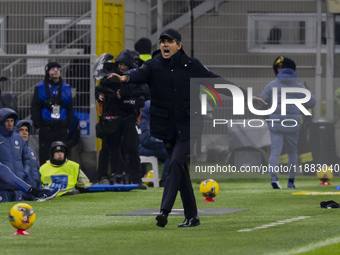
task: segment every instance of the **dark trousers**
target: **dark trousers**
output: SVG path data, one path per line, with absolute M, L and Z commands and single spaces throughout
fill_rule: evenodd
M 43 165 L 46 161 L 50 159 L 50 154 L 51 144 L 55 141 L 61 141 L 65 143 L 68 134 L 67 133 L 67 128 L 57 127 L 51 127 L 42 126 L 39 130 L 39 161 L 40 165 Z
M 125 153 L 128 155 L 127 172 L 131 177 L 132 183 L 141 184 L 142 172 L 140 164 L 139 151 L 139 139 L 137 131 L 135 126 L 136 122 L 136 118 L 134 117 L 124 117 L 114 133 L 105 136 L 102 140 L 102 148 L 99 155 L 98 170 L 98 177 L 100 178 L 108 175 L 108 166 L 110 161 L 111 173 L 122 173 L 122 154 Z
M 171 212 L 174 202 L 175 202 L 178 191 L 180 191 L 184 212 L 186 218 L 191 218 L 197 215 L 197 207 L 195 198 L 190 178 L 188 164 L 189 157 L 190 151 L 190 140 L 185 141 L 181 141 L 177 139 L 173 141 L 164 141 L 165 146 L 170 158 L 170 163 L 168 175 L 166 179 L 163 195 L 161 206 L 161 211 Z
M 106 136 L 102 138 L 102 147 L 99 153 L 98 161 L 98 165 L 97 174 L 99 180 L 104 177 L 107 178 L 109 178 L 108 173 L 109 175 L 108 170 L 110 155 L 110 147 L 109 142 L 107 136 Z

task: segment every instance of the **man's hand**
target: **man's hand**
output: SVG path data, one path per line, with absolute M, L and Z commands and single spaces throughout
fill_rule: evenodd
M 117 83 L 123 83 L 129 80 L 129 77 L 127 75 L 123 75 L 121 76 L 115 73 L 113 73 L 107 78 L 111 81 Z
M 267 103 L 261 98 L 254 96 L 252 97 L 253 103 L 255 106 L 256 104 L 261 106 L 268 105 L 268 103 Z
M 119 88 L 116 93 L 118 99 L 121 99 L 120 90 Z
M 99 100 L 102 101 L 104 100 L 105 96 L 105 94 L 104 93 L 100 93 L 98 97 Z

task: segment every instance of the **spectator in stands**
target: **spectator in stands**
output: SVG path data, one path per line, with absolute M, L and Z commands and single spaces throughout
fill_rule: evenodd
M 193 125 L 192 131 L 190 128 L 190 102 L 191 98 L 190 93 L 190 78 L 219 78 L 221 77 L 211 72 L 196 59 L 188 57 L 185 53 L 182 46 L 180 33 L 172 28 L 166 30 L 160 35 L 159 40 L 160 49 L 153 53 L 153 58 L 145 62 L 141 68 L 129 70 L 122 75 L 116 74 L 112 74 L 107 78 L 115 82 L 124 83 L 128 82 L 135 83 L 145 82 L 150 85 L 151 95 L 151 104 L 150 108 L 151 124 L 151 135 L 164 141 L 166 149 L 170 158 L 170 166 L 164 189 L 160 214 L 156 216 L 157 226 L 164 228 L 168 221 L 168 216 L 171 211 L 177 195 L 180 190 L 185 216 L 185 221 L 178 227 L 192 227 L 200 225 L 200 221 L 197 214 L 197 206 L 189 174 L 188 161 L 190 150 L 190 143 L 201 134 L 202 124 L 198 125 Z M 199 105 L 199 96 L 192 99 Z M 262 99 L 253 97 L 257 102 L 264 103 Z M 229 97 L 231 93 L 226 92 Z M 232 84 L 227 80 L 228 84 Z
M 140 111 L 140 108 L 144 106 L 145 97 L 149 97 L 149 89 L 147 84 L 120 84 L 114 83 L 104 77 L 95 90 L 96 101 L 103 102 L 103 112 L 97 130 L 97 134 L 102 140 L 102 148 L 99 155 L 98 166 L 98 176 L 101 184 L 109 183 L 108 168 L 109 163 L 108 150 L 111 160 L 111 173 L 118 174 L 122 174 L 121 163 L 121 149 L 124 148 L 124 152 L 128 154 L 128 170 L 133 183 L 139 184 L 138 189 L 146 189 L 141 180 L 142 174 L 138 149 L 139 147 L 139 141 L 136 129 L 136 121 Z M 116 57 L 117 73 L 121 74 L 129 69 L 138 67 L 141 63 L 137 52 L 128 50 L 124 50 Z
M 91 184 L 88 178 L 80 168 L 78 163 L 71 161 L 66 158 L 67 152 L 67 147 L 62 141 L 56 141 L 52 143 L 50 150 L 50 159 L 45 164 L 41 166 L 40 170 L 41 174 L 41 180 L 45 188 L 47 187 L 51 189 L 60 189 L 58 196 L 65 195 L 69 195 L 78 194 L 86 189 L 91 186 Z
M 273 28 L 271 28 L 269 36 L 267 39 L 267 44 L 279 44 L 281 43 L 282 31 L 281 29 L 276 27 L 275 25 Z
M 165 182 L 169 167 L 170 159 L 166 151 L 163 141 L 154 137 L 150 133 L 150 100 L 147 100 L 144 107 L 143 107 L 140 119 L 140 125 L 141 133 L 139 137 L 140 144 L 139 149 L 140 156 L 155 156 L 160 161 L 164 163 L 164 166 L 162 176 L 160 183 L 160 187 L 164 187 Z
M 142 37 L 135 43 L 134 48 L 139 54 L 139 58 L 143 61 L 143 63 L 148 60 L 152 58 L 151 53 L 151 49 L 152 45 L 151 40 L 145 37 Z
M 18 112 L 18 105 L 17 98 L 15 94 L 10 92 L 6 92 L 2 93 L 0 87 L 0 108 L 8 108 L 12 109 L 17 112 Z M 8 78 L 6 77 L 0 77 L 0 82 L 4 82 L 8 80 Z
M 61 77 L 61 66 L 56 62 L 50 62 L 45 67 L 45 79 L 36 85 L 31 105 L 31 113 L 34 127 L 36 128 L 39 134 L 39 155 L 40 165 L 44 164 L 49 158 L 49 152 L 52 142 L 57 140 L 66 141 L 70 126 L 71 126 L 73 116 L 72 103 L 71 86 L 63 81 Z
M 25 182 L 24 180 L 28 180 L 28 176 L 30 171 L 30 161 L 28 147 L 26 143 L 20 135 L 14 132 L 14 128 L 18 120 L 18 114 L 10 108 L 2 108 L 0 111 L 0 202 L 23 201 L 20 190 L 28 194 L 30 194 L 38 198 L 42 201 L 50 199 L 56 196 L 59 191 L 57 190 L 52 191 L 48 190 L 40 190 Z
M 296 188 L 294 181 L 296 173 L 296 167 L 298 163 L 298 150 L 297 152 L 298 145 L 299 133 L 301 125 L 301 112 L 299 108 L 294 105 L 290 104 L 286 106 L 286 114 L 282 116 L 281 109 L 281 92 L 282 88 L 305 88 L 305 86 L 297 81 L 296 66 L 294 61 L 286 57 L 280 56 L 274 62 L 274 69 L 277 74 L 276 79 L 267 84 L 260 96 L 271 108 L 273 95 L 273 91 L 274 87 L 278 90 L 277 94 L 278 96 L 277 100 L 278 104 L 275 111 L 269 115 L 269 119 L 278 120 L 273 122 L 273 124 L 269 125 L 268 124 L 271 138 L 271 150 L 269 158 L 269 162 L 271 177 L 271 184 L 274 189 L 281 189 L 277 176 L 279 165 L 279 158 L 285 141 L 288 154 L 288 166 L 290 170 L 287 188 Z M 287 99 L 298 99 L 306 96 L 302 93 L 287 93 Z M 314 107 L 316 103 L 314 96 L 312 95 L 310 100 L 304 104 L 305 107 L 310 108 Z M 284 120 L 286 120 L 284 126 L 280 124 Z
M 8 78 L 6 77 L 0 76 L 0 82 L 3 82 L 8 80 Z M 0 98 L 1 96 L 1 87 L 0 89 Z

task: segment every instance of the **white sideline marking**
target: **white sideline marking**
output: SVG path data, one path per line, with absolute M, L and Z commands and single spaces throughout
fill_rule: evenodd
M 289 251 L 283 252 L 277 252 L 271 254 L 280 255 L 291 255 L 308 252 L 316 249 L 322 247 L 327 246 L 333 244 L 339 243 L 340 241 L 340 237 L 334 237 L 336 238 L 325 239 L 327 240 L 316 242 L 318 243 L 309 244 L 303 247 L 296 249 L 296 248 Z
M 253 228 L 249 229 L 243 229 L 236 231 L 239 232 L 249 232 L 260 229 L 265 229 L 271 227 L 278 226 L 276 225 L 281 225 L 287 223 L 288 223 L 305 219 L 312 217 L 310 216 L 299 216 L 299 217 L 283 220 L 268 224 L 267 224 Z

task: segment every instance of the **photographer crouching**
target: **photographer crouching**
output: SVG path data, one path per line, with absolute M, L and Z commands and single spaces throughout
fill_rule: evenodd
M 142 176 L 139 154 L 139 139 L 136 127 L 136 122 L 140 112 L 140 108 L 144 106 L 145 100 L 149 98 L 150 91 L 147 84 L 117 83 L 112 82 L 105 76 L 95 90 L 95 96 L 97 101 L 103 103 L 103 111 L 96 129 L 97 137 L 102 139 L 102 147 L 99 155 L 98 164 L 98 176 L 100 184 L 110 184 L 110 176 L 108 170 L 110 160 L 111 175 L 119 175 L 123 173 L 122 164 L 122 151 L 128 155 L 127 171 L 131 178 L 132 183 L 139 184 L 138 189 L 146 189 L 141 180 Z M 123 50 L 116 59 L 115 72 L 120 75 L 130 69 L 139 67 L 142 63 L 137 52 L 128 50 Z

